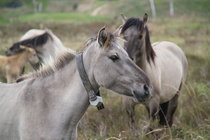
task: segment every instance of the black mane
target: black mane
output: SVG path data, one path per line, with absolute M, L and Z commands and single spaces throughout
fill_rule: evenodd
M 130 17 L 132 18 L 129 18 L 123 26 L 121 31 L 121 35 L 122 34 L 129 28 L 133 26 L 134 26 L 138 27 L 136 28 L 140 30 L 143 26 L 143 21 L 138 18 Z
M 52 38 L 48 32 L 46 32 L 42 34 L 38 36 L 37 36 L 24 40 L 14 43 L 7 51 L 9 51 L 13 52 L 18 53 L 22 52 L 24 49 L 20 48 L 21 44 L 23 46 L 34 48 L 38 46 L 43 45 L 47 42 L 49 38 Z
M 144 29 L 144 24 L 143 20 L 141 20 L 138 18 L 130 17 L 132 18 L 129 18 L 123 26 L 121 32 L 121 34 L 124 34 L 127 29 L 133 26 L 137 28 L 139 31 L 143 29 L 144 31 L 145 29 L 146 34 L 145 38 L 146 48 L 147 60 L 150 64 L 150 61 L 153 61 L 154 63 L 155 53 L 152 47 L 150 39 L 149 31 L 147 26 L 146 25 Z

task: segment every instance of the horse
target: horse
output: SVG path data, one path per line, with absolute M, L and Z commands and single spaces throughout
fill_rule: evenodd
M 142 20 L 138 18 L 123 18 L 124 23 L 121 29 L 121 34 L 126 41 L 124 45 L 126 50 L 130 57 L 147 75 L 151 81 L 151 84 L 153 88 L 153 96 L 144 104 L 149 114 L 150 122 L 159 118 L 159 125 L 162 126 L 171 127 L 173 123 L 173 116 L 176 110 L 178 103 L 178 99 L 182 86 L 185 82 L 187 75 L 188 64 L 187 59 L 183 51 L 179 46 L 174 43 L 168 41 L 164 41 L 158 42 L 151 44 L 149 32 L 147 25 L 148 14 L 145 14 Z M 134 111 L 136 103 L 129 99 L 125 99 L 126 109 L 130 118 L 131 124 L 135 122 L 135 113 Z
M 20 47 L 22 50 L 23 51 L 15 55 L 11 56 L 0 56 L 0 76 L 2 77 L 6 77 L 7 81 L 7 83 L 15 82 L 15 81 L 20 75 L 25 64 L 30 61 L 30 62 L 37 63 L 38 63 L 39 59 L 38 58 L 35 50 L 34 49 L 23 46 L 20 46 Z
M 85 87 L 84 80 L 81 75 L 79 68 L 82 65 L 87 77 L 86 77 L 93 89 L 99 90 L 99 87 L 103 87 L 111 90 L 117 93 L 128 96 L 139 102 L 143 102 L 151 97 L 151 87 L 149 78 L 145 74 L 129 57 L 126 51 L 118 44 L 119 37 L 103 28 L 98 33 L 96 39 L 88 43 L 88 45 L 84 51 L 80 54 L 75 54 L 67 51 L 58 56 L 54 63 L 49 65 L 43 69 L 31 73 L 26 75 L 26 79 L 18 83 L 8 84 L 0 83 L 0 108 L 1 112 L 0 121 L 0 140 L 36 140 L 40 139 L 51 140 L 73 140 L 77 139 L 77 127 L 78 123 L 90 104 L 88 93 Z
M 41 66 L 49 63 L 53 63 L 57 58 L 61 54 L 66 52 L 67 51 L 72 52 L 70 53 L 75 53 L 74 51 L 69 49 L 65 47 L 64 46 L 61 41 L 51 30 L 47 29 L 31 29 L 25 33 L 18 42 L 14 43 L 11 47 L 7 49 L 6 54 L 9 56 L 14 55 L 22 51 L 21 45 L 32 48 L 36 51 L 37 54 L 39 59 L 39 63 L 35 63 L 31 62 L 30 63 L 34 70 L 36 70 L 40 69 Z

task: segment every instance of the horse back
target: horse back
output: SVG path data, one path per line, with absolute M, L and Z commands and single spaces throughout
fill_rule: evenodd
M 23 84 L 8 84 L 0 83 L 0 106 L 1 113 L 0 120 L 0 139 L 3 140 L 11 139 L 12 140 L 19 139 L 19 130 L 20 122 L 21 104 L 21 97 L 24 86 L 21 85 Z
M 160 42 L 158 42 L 153 44 L 153 47 L 156 54 L 156 65 L 160 68 L 161 82 L 161 102 L 163 102 L 169 100 L 174 96 L 176 95 L 179 90 L 180 85 L 185 81 L 187 73 L 187 65 L 188 65 L 186 57 L 184 53 L 181 48 L 176 45 L 175 43 L 164 41 Z

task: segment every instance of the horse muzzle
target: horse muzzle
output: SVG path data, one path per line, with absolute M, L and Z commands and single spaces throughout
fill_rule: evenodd
M 132 93 L 137 102 L 144 102 L 151 97 L 152 93 L 152 88 L 146 85 L 142 85 L 139 89 L 138 87 L 138 90 L 133 90 L 133 92 Z

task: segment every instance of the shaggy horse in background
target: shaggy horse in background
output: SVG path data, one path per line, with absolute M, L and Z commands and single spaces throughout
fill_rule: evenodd
M 19 47 L 23 50 L 17 54 L 16 54 L 12 56 L 0 56 L 0 76 L 2 77 L 6 77 L 7 81 L 7 83 L 15 82 L 15 81 L 20 75 L 25 64 L 30 61 L 30 62 L 37 63 L 39 60 L 35 50 L 34 49 L 23 46 L 21 46 Z
M 39 59 L 39 63 L 36 63 L 30 62 L 31 66 L 36 70 L 38 70 L 39 69 L 41 65 L 48 65 L 49 63 L 53 63 L 59 56 L 66 52 L 74 53 L 75 55 L 75 52 L 65 47 L 64 46 L 59 38 L 51 31 L 47 29 L 42 30 L 40 29 L 31 29 L 24 34 L 19 41 L 15 43 L 8 49 L 7 50 L 7 55 L 14 55 L 22 51 L 22 48 L 19 46 L 23 45 L 27 47 L 32 48 L 36 51 L 37 54 Z
M 142 20 L 138 18 L 127 18 L 123 17 L 125 22 L 121 29 L 121 33 L 126 41 L 125 48 L 128 53 L 130 57 L 147 75 L 151 81 L 153 88 L 152 97 L 149 101 L 145 103 L 145 105 L 148 111 L 150 119 L 150 122 L 158 117 L 159 113 L 159 124 L 161 125 L 172 126 L 173 122 L 173 116 L 178 104 L 178 99 L 180 91 L 186 79 L 188 66 L 188 63 L 185 55 L 181 48 L 174 43 L 165 41 L 158 42 L 151 44 L 150 39 L 149 32 L 148 28 L 146 24 L 148 16 L 145 14 Z M 134 111 L 136 103 L 133 102 L 133 100 L 126 99 L 125 103 L 127 104 L 126 109 L 128 113 L 131 118 L 131 122 L 135 121 L 134 115 Z

